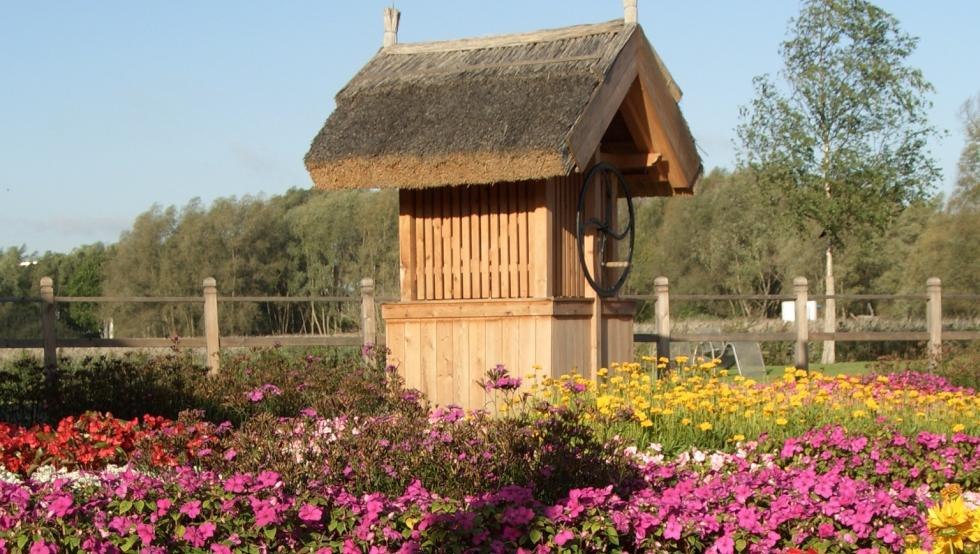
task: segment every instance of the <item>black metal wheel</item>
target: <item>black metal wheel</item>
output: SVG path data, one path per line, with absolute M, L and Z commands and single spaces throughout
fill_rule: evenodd
M 626 180 L 617 167 L 605 162 L 600 162 L 591 168 L 586 175 L 580 192 L 577 213 L 577 241 L 580 264 L 590 286 L 602 297 L 613 297 L 625 282 L 631 270 L 635 235 L 635 211 Z M 594 272 L 592 262 L 586 259 L 586 237 L 595 236 L 594 254 L 599 270 Z M 594 203 L 587 200 L 598 192 L 599 210 L 594 210 Z M 625 201 L 626 212 L 615 208 L 620 199 Z M 607 259 L 607 248 L 615 254 L 615 259 Z M 595 211 L 601 211 L 601 215 L 586 213 L 591 208 Z

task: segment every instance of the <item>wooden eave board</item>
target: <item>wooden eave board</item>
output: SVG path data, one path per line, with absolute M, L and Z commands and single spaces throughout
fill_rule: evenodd
M 602 84 L 598 86 L 586 107 L 573 125 L 566 139 L 566 144 L 579 172 L 587 167 L 612 120 L 628 100 L 633 104 L 626 107 L 632 119 L 627 121 L 632 124 L 641 113 L 649 118 L 650 135 L 633 136 L 641 142 L 652 141 L 651 153 L 660 153 L 670 169 L 668 179 L 674 189 L 691 189 L 701 174 L 701 160 L 697 153 L 694 141 L 677 103 L 680 93 L 639 27 L 635 27 L 607 73 Z M 642 107 L 636 105 L 636 99 L 628 97 L 637 79 L 641 90 Z
M 643 88 L 647 111 L 655 116 L 654 140 L 668 162 L 670 169 L 668 178 L 674 189 L 692 188 L 700 176 L 702 165 L 692 136 L 654 52 L 640 29 L 636 32 L 641 42 L 637 59 L 639 77 Z

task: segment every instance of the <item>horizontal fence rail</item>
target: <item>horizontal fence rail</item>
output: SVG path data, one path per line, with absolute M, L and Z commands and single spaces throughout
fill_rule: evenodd
M 656 343 L 658 356 L 670 357 L 670 342 L 794 342 L 794 360 L 796 367 L 808 368 L 808 342 L 817 341 L 858 342 L 893 341 L 927 341 L 930 364 L 935 365 L 940 360 L 943 340 L 967 341 L 980 339 L 980 331 L 943 331 L 942 326 L 942 299 L 980 301 L 980 293 L 943 293 L 940 280 L 936 278 L 927 279 L 926 293 L 882 294 L 859 294 L 809 295 L 807 279 L 798 276 L 793 282 L 794 295 L 753 294 L 737 295 L 705 294 L 670 294 L 668 278 L 659 276 L 654 282 L 655 293 L 651 295 L 630 295 L 622 297 L 629 300 L 655 302 L 655 333 L 634 333 L 634 343 Z M 794 322 L 792 331 L 758 332 L 672 333 L 669 311 L 670 300 L 679 301 L 738 301 L 747 300 L 794 301 Z M 806 310 L 808 300 L 924 300 L 926 304 L 926 331 L 850 331 L 846 332 L 810 330 Z
M 171 347 L 204 348 L 207 352 L 207 362 L 210 373 L 220 370 L 220 348 L 292 346 L 365 346 L 375 344 L 378 337 L 375 305 L 377 300 L 396 300 L 388 297 L 376 299 L 374 295 L 374 281 L 370 277 L 360 280 L 360 296 L 218 296 L 216 281 L 212 278 L 204 279 L 202 296 L 58 296 L 54 294 L 53 280 L 47 276 L 40 280 L 40 297 L 0 297 L 0 303 L 40 303 L 42 308 L 41 313 L 42 337 L 37 339 L 12 339 L 0 338 L 0 348 L 22 349 L 27 348 L 43 348 L 45 367 L 57 365 L 57 348 L 159 348 Z M 55 323 L 58 304 L 75 304 L 79 303 L 118 304 L 198 304 L 204 307 L 204 336 L 156 338 L 57 338 Z M 218 307 L 220 303 L 237 303 L 241 302 L 282 303 L 304 303 L 315 302 L 361 304 L 360 332 L 324 335 L 221 336 L 218 327 Z

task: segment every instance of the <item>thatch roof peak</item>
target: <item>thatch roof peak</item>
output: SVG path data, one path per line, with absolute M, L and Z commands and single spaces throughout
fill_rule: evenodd
M 617 19 L 601 23 L 593 24 L 583 24 L 560 28 L 547 29 L 528 32 L 465 38 L 439 41 L 431 41 L 412 43 L 399 43 L 382 50 L 381 54 L 412 54 L 520 46 L 536 43 L 579 38 L 592 35 L 620 32 L 626 27 L 623 19 Z
M 322 188 L 377 187 L 411 188 L 457 184 L 475 184 L 532 179 L 568 174 L 588 162 L 577 159 L 569 144 L 570 134 L 594 103 L 598 90 L 607 86 L 614 64 L 633 64 L 637 49 L 648 49 L 675 108 L 680 94 L 637 25 L 614 21 L 524 33 L 434 42 L 398 43 L 382 48 L 336 96 L 336 108 L 314 140 L 305 160 L 316 185 Z

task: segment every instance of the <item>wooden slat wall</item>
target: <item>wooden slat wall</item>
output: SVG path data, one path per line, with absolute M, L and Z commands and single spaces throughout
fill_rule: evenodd
M 580 267 L 576 238 L 577 226 L 576 216 L 579 192 L 581 185 L 581 175 L 554 178 L 549 184 L 554 187 L 554 202 L 553 213 L 554 223 L 553 246 L 555 274 L 554 291 L 555 297 L 584 297 L 586 283 Z
M 542 249 L 542 244 L 534 238 L 546 233 L 546 219 L 534 216 L 540 204 L 545 202 L 544 182 L 523 182 L 469 187 L 449 187 L 402 191 L 401 208 L 405 221 L 400 221 L 400 231 L 411 231 L 412 239 L 402 239 L 400 258 L 403 262 L 402 281 L 403 291 L 411 291 L 412 296 L 402 295 L 405 300 L 529 298 L 534 295 L 535 263 L 546 263 L 547 252 L 533 252 L 531 248 Z
M 540 365 L 545 373 L 555 377 L 571 371 L 587 374 L 589 321 L 587 317 L 512 316 L 506 317 L 443 319 L 391 319 L 387 321 L 388 346 L 391 350 L 390 361 L 396 365 L 407 387 L 420 389 L 433 404 L 444 405 L 453 403 L 472 409 L 487 407 L 488 396 L 476 382 L 484 377 L 487 370 L 499 363 L 505 365 L 513 375 L 524 376 L 531 373 L 533 365 Z

